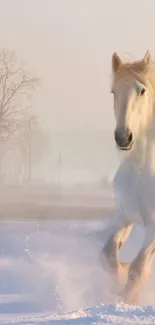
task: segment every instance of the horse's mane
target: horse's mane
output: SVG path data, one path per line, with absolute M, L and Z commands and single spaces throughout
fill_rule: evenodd
M 135 61 L 131 62 L 129 61 L 123 62 L 123 63 L 117 71 L 113 75 L 113 81 L 116 82 L 125 77 L 130 76 L 130 75 L 134 77 L 139 81 L 145 85 L 151 86 L 155 94 L 155 61 L 152 60 L 149 65 L 145 64 L 146 63 L 142 60 L 139 61 Z

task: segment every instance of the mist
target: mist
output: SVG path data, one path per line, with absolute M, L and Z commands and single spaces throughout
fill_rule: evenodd
M 39 2 L 35 0 L 20 1 L 16 0 L 12 1 L 0 1 L 0 30 L 1 48 L 6 48 L 10 51 L 14 51 L 21 62 L 27 65 L 32 74 L 37 75 L 41 82 L 41 86 L 33 96 L 33 109 L 39 118 L 41 127 L 49 134 L 50 144 L 47 151 L 33 168 L 32 178 L 35 182 L 50 182 L 54 179 L 60 181 L 56 171 L 58 162 L 61 155 L 61 182 L 67 184 L 98 182 L 104 177 L 111 178 L 117 167 L 118 159 L 116 150 L 113 141 L 114 120 L 112 102 L 110 93 L 111 63 L 111 55 L 115 51 L 124 56 L 142 57 L 148 47 L 154 55 L 154 37 L 152 31 L 153 14 L 155 5 L 153 1 L 136 1 L 126 2 L 122 0 L 118 0 L 116 5 L 112 0 L 107 2 L 99 0 L 95 1 L 88 0 L 80 1 L 63 0 Z M 7 170 L 7 183 L 13 182 Z M 12 167 L 12 161 L 7 163 Z

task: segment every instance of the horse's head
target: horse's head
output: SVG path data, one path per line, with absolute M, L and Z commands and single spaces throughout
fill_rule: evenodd
M 154 109 L 154 100 L 155 70 L 152 63 L 151 56 L 149 51 L 147 51 L 143 59 L 139 61 L 131 62 L 123 62 L 120 58 L 117 53 L 114 53 L 112 57 L 112 68 L 113 74 L 112 91 L 114 98 L 114 109 L 116 121 L 116 128 L 114 134 L 116 143 L 119 149 L 124 150 L 130 150 L 138 136 L 147 129 L 149 125 L 153 115 Z

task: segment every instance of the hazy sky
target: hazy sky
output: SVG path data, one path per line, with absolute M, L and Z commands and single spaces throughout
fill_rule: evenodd
M 155 57 L 155 0 L 149 0 L 55 0 L 0 0 L 0 47 L 6 47 L 17 52 L 19 57 L 29 63 L 31 69 L 35 71 L 42 80 L 42 88 L 36 99 L 36 108 L 40 114 L 43 125 L 50 131 L 52 142 L 46 169 L 46 176 L 51 178 L 55 167 L 58 154 L 62 151 L 63 178 L 68 179 L 99 178 L 105 174 L 109 174 L 115 167 L 117 155 L 114 148 L 112 134 L 114 127 L 114 122 L 111 96 L 109 92 L 110 88 L 111 56 L 114 50 L 123 55 L 129 54 L 135 58 L 141 58 L 149 47 Z M 46 168 L 42 167 L 43 174 Z

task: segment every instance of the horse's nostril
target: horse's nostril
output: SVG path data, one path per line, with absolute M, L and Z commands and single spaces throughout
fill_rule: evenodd
M 115 140 L 118 145 L 122 145 L 121 144 L 123 140 L 123 137 L 121 132 L 119 131 L 121 130 L 116 130 L 115 133 Z
M 131 143 L 133 138 L 132 133 L 130 133 L 129 136 L 128 140 L 130 145 L 130 143 Z
M 116 142 L 118 142 L 119 138 L 118 134 L 117 133 L 116 131 L 114 134 Z

